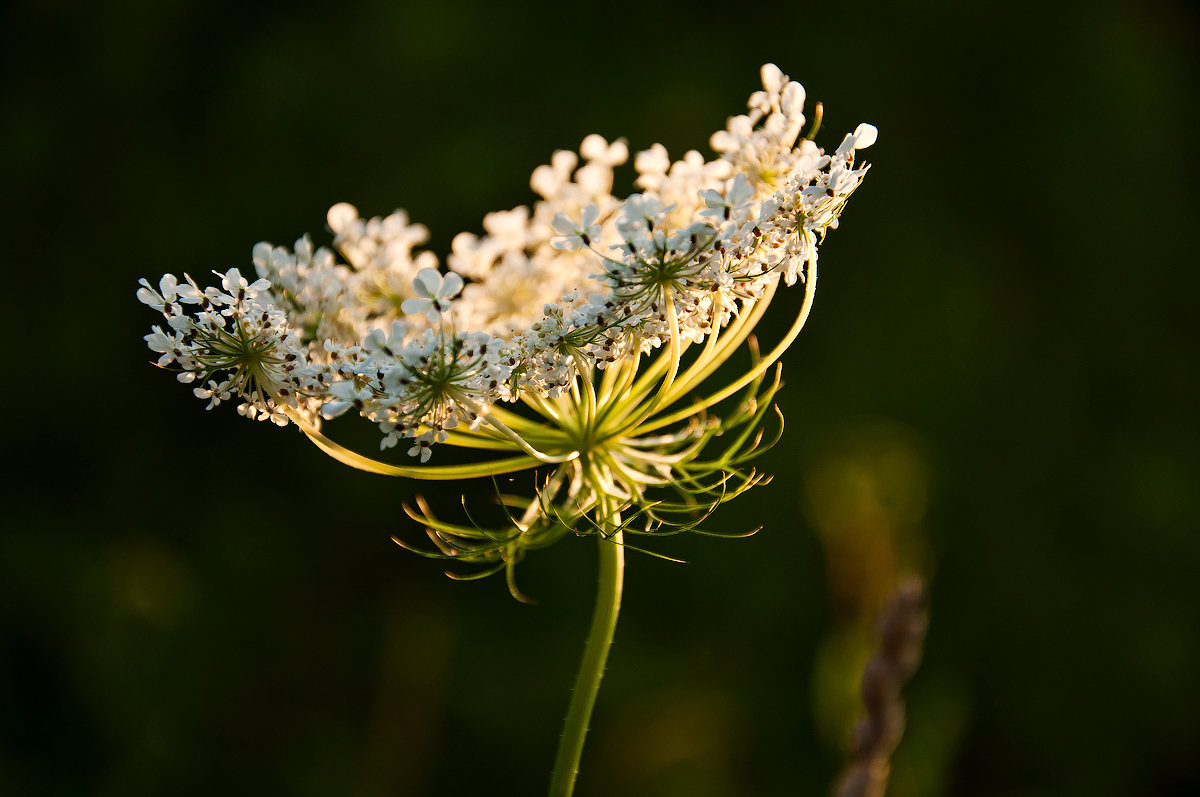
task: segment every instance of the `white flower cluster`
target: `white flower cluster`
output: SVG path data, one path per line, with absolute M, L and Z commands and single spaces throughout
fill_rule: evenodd
M 498 401 L 552 399 L 597 369 L 650 351 L 670 340 L 699 343 L 757 299 L 777 279 L 792 285 L 816 257 L 819 240 L 831 228 L 868 168 L 854 154 L 875 141 L 875 128 L 863 123 L 830 155 L 799 135 L 805 125 L 803 88 L 769 64 L 762 68 L 763 89 L 750 97 L 748 114 L 733 117 L 710 141 L 719 156 L 708 162 L 694 150 L 672 163 L 661 144 L 635 155 L 638 192 L 621 201 L 612 195 L 613 168 L 629 159 L 627 145 L 589 135 L 578 152 L 559 151 L 531 177 L 540 202 L 485 216 L 483 236 L 464 232 L 455 238 L 445 272 L 430 251 L 415 251 L 429 236 L 424 226 L 411 224 L 403 211 L 364 221 L 354 207 L 341 202 L 328 212 L 334 248 L 315 248 L 306 236 L 290 250 L 260 242 L 252 254 L 258 279 L 251 284 L 234 268 L 221 275 L 221 290 L 165 275 L 156 290 L 144 279 L 138 297 L 167 317 L 145 340 L 211 406 L 236 396 L 245 415 L 286 423 L 290 416 L 311 424 L 353 410 L 379 424 L 384 448 L 406 439 L 422 463 L 459 423 L 477 429 Z
M 167 329 L 155 325 L 145 339 L 150 348 L 161 355 L 156 363 L 161 367 L 176 367 L 180 382 L 199 384 L 193 391 L 211 408 L 235 395 L 245 400 L 238 411 L 250 418 L 269 418 L 282 425 L 288 422 L 280 403 L 311 411 L 320 401 L 307 373 L 306 350 L 287 316 L 273 299 L 271 282 L 261 278 L 250 284 L 234 267 L 221 276 L 221 289 L 210 287 L 202 289 L 188 276 L 183 285 L 171 274 L 163 275 L 156 290 L 143 278 L 137 294 L 140 300 L 163 313 L 167 322 Z M 185 313 L 184 306 L 194 306 L 192 314 Z

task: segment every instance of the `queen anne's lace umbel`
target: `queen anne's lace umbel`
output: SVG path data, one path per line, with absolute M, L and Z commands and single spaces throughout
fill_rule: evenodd
M 648 486 L 686 484 L 700 472 L 722 472 L 721 493 L 741 454 L 712 461 L 698 472 L 698 453 L 709 439 L 731 427 L 706 415 L 707 408 L 747 386 L 753 389 L 799 329 L 731 386 L 677 408 L 747 340 L 778 286 L 805 282 L 805 315 L 811 302 L 818 246 L 869 169 L 855 154 L 875 141 L 875 127 L 862 123 L 830 155 L 805 136 L 804 89 L 768 63 L 747 110 L 711 137 L 714 161 L 692 150 L 673 163 L 660 144 L 633 156 L 639 192 L 620 200 L 612 195 L 613 167 L 628 161 L 628 146 L 591 134 L 575 152 L 559 151 L 530 180 L 539 202 L 485 216 L 482 233 L 455 236 L 445 270 L 423 245 L 429 232 L 402 212 L 364 220 L 351 204 L 338 203 L 327 213 L 333 248 L 315 247 L 306 235 L 288 249 L 261 242 L 253 248 L 254 282 L 232 269 L 220 275 L 220 289 L 165 274 L 156 288 L 143 279 L 137 297 L 166 317 L 145 339 L 158 358 L 211 407 L 233 400 L 247 417 L 297 424 L 325 450 L 354 466 L 432 479 L 492 474 L 548 463 L 560 464 L 515 525 L 520 529 L 547 515 L 544 495 L 566 495 L 569 519 L 578 519 L 610 498 L 614 507 L 636 505 Z M 400 444 L 423 464 L 439 443 L 515 454 L 488 466 L 400 468 L 346 452 L 320 433 L 320 422 L 352 411 L 379 425 L 382 449 Z M 758 423 L 763 394 L 753 395 L 732 415 Z

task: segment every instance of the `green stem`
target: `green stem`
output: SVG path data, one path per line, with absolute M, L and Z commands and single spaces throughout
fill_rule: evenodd
M 599 567 L 597 595 L 590 629 L 558 748 L 549 793 L 550 797 L 568 797 L 572 794 L 590 718 L 615 630 L 621 602 L 624 562 L 622 532 L 617 530 L 609 538 L 599 534 Z M 602 501 L 598 513 L 603 527 L 611 527 L 611 518 L 604 517 L 609 502 Z

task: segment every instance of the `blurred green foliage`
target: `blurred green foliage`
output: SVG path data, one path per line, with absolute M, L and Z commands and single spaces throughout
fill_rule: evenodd
M 880 127 L 871 174 L 822 252 L 822 283 L 810 325 L 785 359 L 785 442 L 759 462 L 777 478 L 721 515 L 732 531 L 765 524 L 751 540 L 670 539 L 661 548 L 691 565 L 633 557 L 622 618 L 577 790 L 579 795 L 824 795 L 840 762 L 873 613 L 896 572 L 913 567 L 932 577 L 927 658 L 908 690 L 909 722 L 893 776 L 893 795 L 1173 795 L 1197 792 L 1200 529 L 1195 301 L 1200 283 L 1189 219 L 1196 217 L 1196 13 L 1172 2 L 967 5 L 945 2 L 759 5 L 676 3 L 559 7 L 471 1 L 231 4 L 28 0 L 0 10 L 0 179 L 7 223 L 9 374 L 4 529 L 0 534 L 0 794 L 530 795 L 543 791 L 591 605 L 593 544 L 573 539 L 529 558 L 519 574 L 535 608 L 512 602 L 500 580 L 456 585 L 388 539 L 421 537 L 399 508 L 415 486 L 342 469 L 296 435 L 203 409 L 187 390 L 151 367 L 140 339 L 154 319 L 134 298 L 137 277 L 248 265 L 252 243 L 322 235 L 325 208 L 343 199 L 374 215 L 401 206 L 432 229 L 435 250 L 490 211 L 531 201 L 529 171 L 591 132 L 626 137 L 633 148 L 700 149 L 756 86 L 758 65 L 772 60 L 825 102 L 825 145 L 864 119 Z M 423 492 L 451 511 L 461 491 L 485 499 L 491 485 L 452 485 Z M 759 332 L 768 341 L 788 320 L 783 301 Z

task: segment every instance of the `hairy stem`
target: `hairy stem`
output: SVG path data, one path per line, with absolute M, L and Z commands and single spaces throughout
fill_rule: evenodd
M 602 493 L 596 517 L 604 532 L 597 536 L 599 544 L 599 568 L 597 593 L 590 630 L 586 641 L 584 654 L 576 680 L 558 747 L 549 792 L 550 797 L 568 797 L 572 794 L 590 718 L 615 630 L 619 612 L 623 585 L 624 553 L 619 522 L 612 513 L 610 501 Z

